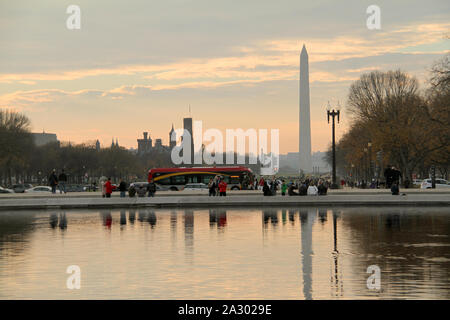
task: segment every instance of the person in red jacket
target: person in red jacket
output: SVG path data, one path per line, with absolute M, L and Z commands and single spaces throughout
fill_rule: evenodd
M 222 179 L 221 180 L 219 184 L 219 190 L 220 196 L 226 196 L 227 183 Z
M 107 198 L 110 198 L 112 193 L 112 189 L 111 178 L 107 178 L 109 179 L 105 182 L 105 193 Z

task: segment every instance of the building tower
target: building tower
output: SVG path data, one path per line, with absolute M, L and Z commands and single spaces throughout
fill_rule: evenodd
M 176 136 L 173 124 L 172 123 L 172 128 L 170 132 L 169 133 L 169 147 L 171 151 L 172 149 L 172 148 L 176 146 Z M 175 135 L 175 139 L 173 142 L 171 139 L 173 133 Z
M 194 164 L 194 155 L 195 149 L 194 151 L 193 132 L 193 122 L 192 118 L 188 117 L 190 118 L 184 118 L 183 121 L 183 126 L 184 130 L 188 131 L 190 135 L 191 156 L 191 160 L 190 163 L 193 164 Z M 185 137 L 183 135 L 183 141 Z
M 153 147 L 152 144 L 152 140 L 150 137 L 148 132 L 143 132 L 143 139 L 137 139 L 138 145 L 138 154 L 145 154 L 151 152 Z
M 310 113 L 310 100 L 309 77 L 309 70 L 308 53 L 304 44 L 300 56 L 300 68 L 299 91 L 299 163 L 299 169 L 306 173 L 312 173 L 311 145 Z

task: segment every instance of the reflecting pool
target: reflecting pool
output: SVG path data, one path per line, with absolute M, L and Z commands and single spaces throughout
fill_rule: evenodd
M 0 299 L 38 298 L 49 299 L 249 299 L 450 299 L 450 213 L 448 208 L 286 208 L 230 208 L 172 210 L 168 209 L 43 211 L 0 212 Z M 74 275 L 66 272 L 69 266 L 79 266 L 80 289 L 69 289 L 68 281 Z M 368 278 L 375 275 L 366 271 L 370 265 L 380 269 L 380 288 L 368 287 Z

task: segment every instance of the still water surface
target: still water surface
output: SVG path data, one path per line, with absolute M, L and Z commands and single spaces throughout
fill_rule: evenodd
M 242 209 L 138 210 L 0 212 L 0 299 L 35 298 L 46 299 L 113 298 L 160 299 L 378 299 L 450 299 L 450 213 L 448 208 L 378 208 L 293 209 L 249 208 Z M 78 265 L 81 269 L 81 289 L 69 290 L 65 284 L 69 275 L 65 272 L 69 265 Z M 368 290 L 366 282 L 368 277 L 367 268 L 376 264 L 381 270 L 381 290 Z

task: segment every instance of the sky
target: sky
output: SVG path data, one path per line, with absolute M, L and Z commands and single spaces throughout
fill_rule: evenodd
M 355 0 L 327 1 L 208 0 L 122 1 L 0 0 L 0 107 L 25 113 L 32 121 L 32 131 L 56 133 L 59 140 L 79 143 L 99 139 L 102 145 L 110 145 L 112 138 L 118 139 L 121 146 L 136 148 L 143 131 L 148 131 L 152 139 L 161 138 L 166 145 L 171 127 L 181 128 L 183 117 L 189 116 L 189 104 L 193 120 L 203 120 L 203 129 L 280 129 L 280 153 L 298 152 L 299 76 L 299 54 L 304 43 L 309 53 L 312 151 L 325 151 L 330 143 L 331 129 L 326 120 L 326 107 L 328 100 L 333 107 L 340 103 L 343 111 L 342 121 L 337 127 L 337 139 L 347 130 L 350 120 L 345 108 L 349 87 L 361 74 L 375 70 L 382 71 L 400 69 L 417 77 L 424 89 L 432 64 L 450 50 L 450 2 L 446 0 L 418 1 L 414 0 L 376 1 Z M 78 5 L 81 10 L 81 29 L 68 30 L 66 22 L 70 15 L 65 12 L 69 5 Z M 371 4 L 381 8 L 381 29 L 370 31 L 366 24 L 369 15 L 366 11 Z

